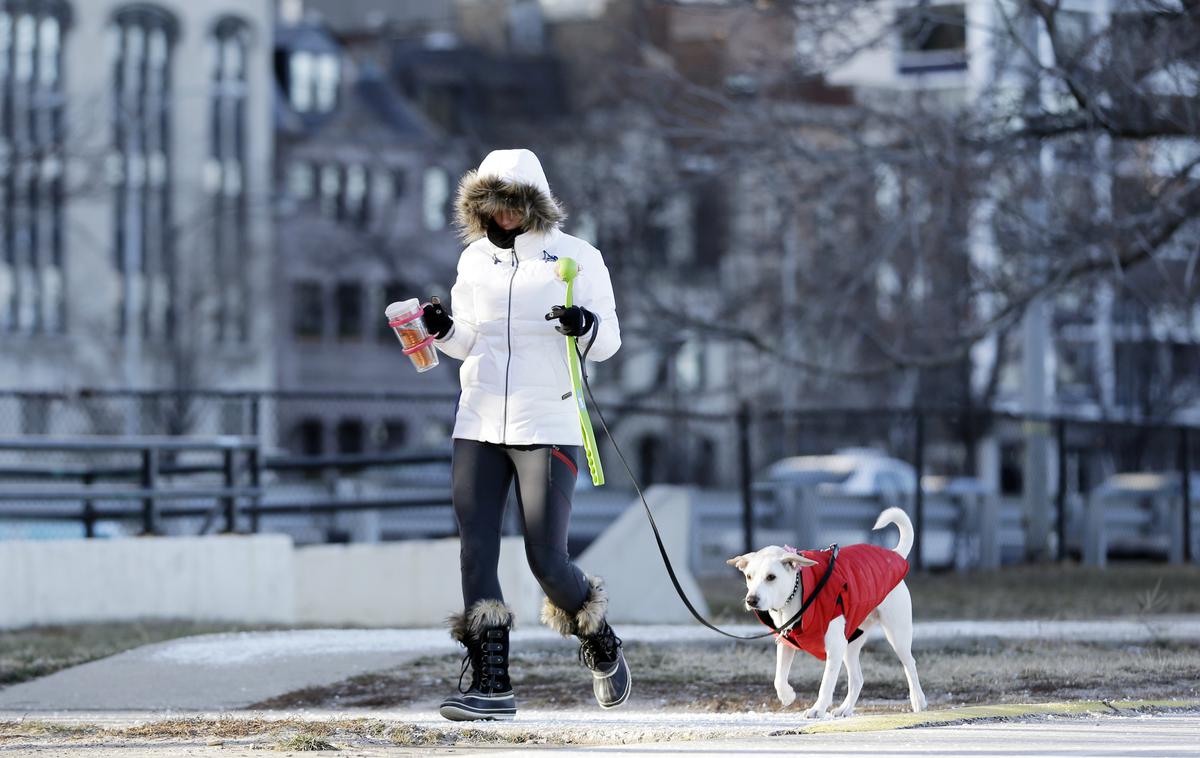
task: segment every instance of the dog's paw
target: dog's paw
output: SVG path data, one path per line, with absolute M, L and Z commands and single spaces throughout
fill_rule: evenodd
M 795 690 L 789 686 L 785 689 L 776 688 L 777 695 L 783 707 L 788 707 L 795 701 L 796 697 Z
M 802 718 L 813 720 L 826 719 L 830 718 L 829 714 L 826 708 L 821 708 L 817 706 L 813 706 L 805 711 Z
M 839 718 L 851 716 L 854 712 L 854 705 L 844 705 L 836 708 L 831 712 L 832 718 Z

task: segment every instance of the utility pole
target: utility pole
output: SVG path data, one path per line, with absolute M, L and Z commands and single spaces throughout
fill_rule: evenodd
M 1051 428 L 1045 419 L 1050 403 L 1046 366 L 1049 344 L 1049 325 L 1052 301 L 1046 294 L 1039 294 L 1028 304 L 1022 324 L 1023 406 L 1027 417 L 1022 427 L 1025 441 L 1023 476 L 1023 493 L 1026 559 L 1032 562 L 1049 560 L 1053 554 L 1050 548 L 1050 526 L 1049 473 L 1051 447 L 1050 442 Z M 1043 144 L 1038 147 L 1040 186 L 1031 211 L 1043 229 L 1048 218 L 1047 195 L 1050 191 L 1049 182 L 1055 171 L 1055 158 L 1052 146 Z M 1054 64 L 1054 55 L 1048 33 L 1041 21 L 1032 18 L 1032 35 L 1042 70 L 1049 70 Z M 1032 106 L 1039 111 L 1047 106 L 1049 97 L 1038 70 L 1032 70 L 1029 94 Z M 1042 256 L 1051 256 L 1055 251 L 1043 250 Z

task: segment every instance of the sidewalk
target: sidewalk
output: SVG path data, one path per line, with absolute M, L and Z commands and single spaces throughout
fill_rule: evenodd
M 307 630 L 206 635 L 149 645 L 0 690 L 0 720 L 15 713 L 81 711 L 217 711 L 244 708 L 251 704 L 303 688 L 331 684 L 353 676 L 392 668 L 421 656 L 450 654 L 459 649 L 443 629 Z M 941 621 L 917 623 L 914 632 L 917 649 L 935 642 L 985 638 L 1062 640 L 1108 642 L 1149 642 L 1167 640 L 1200 640 L 1200 615 L 1090 621 Z M 663 644 L 730 642 L 696 624 L 683 626 L 622 626 L 618 631 L 626 641 Z M 573 648 L 574 644 L 541 627 L 514 629 L 513 645 Z M 761 633 L 765 629 L 757 625 L 734 625 L 727 630 L 741 635 Z M 770 644 L 765 639 L 752 644 Z

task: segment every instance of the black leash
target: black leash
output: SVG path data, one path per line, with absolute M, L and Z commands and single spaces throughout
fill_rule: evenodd
M 827 569 L 807 600 L 803 601 L 800 610 L 782 626 L 777 628 L 766 618 L 771 631 L 747 636 L 729 633 L 712 624 L 697 611 L 681 586 L 666 550 L 654 517 L 637 480 L 607 424 L 591 390 L 586 371 L 586 357 L 592 346 L 599 328 L 599 317 L 597 316 L 587 348 L 580 353 L 576 339 L 575 350 L 579 354 L 582 383 L 602 425 L 638 494 L 650 524 L 665 567 L 676 592 L 693 617 L 704 626 L 724 636 L 739 640 L 755 640 L 781 633 L 797 622 L 812 603 L 831 576 L 838 549 L 836 544 L 829 547 L 832 553 Z M 802 569 L 797 567 L 797 580 Z

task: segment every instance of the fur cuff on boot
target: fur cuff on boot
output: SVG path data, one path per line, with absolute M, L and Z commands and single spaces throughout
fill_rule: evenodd
M 487 599 L 475 602 L 468 611 L 451 615 L 446 619 L 450 629 L 451 638 L 459 642 L 465 644 L 469 634 L 477 640 L 482 630 L 490 627 L 505 626 L 512 627 L 514 619 L 511 609 L 502 601 Z
M 574 615 L 554 605 L 548 598 L 544 600 L 541 615 L 542 622 L 565 637 L 573 635 L 591 635 L 600 632 L 604 626 L 608 601 L 601 577 L 588 576 L 590 591 L 582 607 Z

